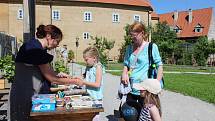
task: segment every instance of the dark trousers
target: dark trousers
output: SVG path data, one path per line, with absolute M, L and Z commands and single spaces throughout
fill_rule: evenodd
M 133 101 L 137 102 L 143 107 L 144 102 L 144 98 L 139 95 L 135 95 L 130 93 L 128 93 L 126 101 Z
M 120 114 L 120 116 L 124 118 L 125 121 L 135 121 L 139 119 L 139 116 L 142 108 L 144 104 L 144 98 L 139 95 L 134 95 L 130 93 L 127 94 L 126 103 L 122 104 L 121 103 L 119 108 Z M 129 108 L 129 106 L 132 111 L 133 109 L 131 108 L 135 108 L 137 112 L 137 114 L 129 116 L 124 116 L 123 114 L 124 110 L 128 110 Z

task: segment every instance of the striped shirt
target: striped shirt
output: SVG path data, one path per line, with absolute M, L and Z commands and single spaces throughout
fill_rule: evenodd
M 150 108 L 154 105 L 150 104 L 149 106 L 142 108 L 139 118 L 139 120 L 137 121 L 153 121 L 150 114 Z

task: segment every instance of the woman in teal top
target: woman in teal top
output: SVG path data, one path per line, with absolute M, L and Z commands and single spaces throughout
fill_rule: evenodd
M 143 100 L 140 97 L 140 91 L 133 88 L 132 85 L 135 83 L 139 83 L 143 81 L 148 78 L 149 61 L 148 56 L 148 47 L 149 43 L 147 40 L 147 35 L 145 26 L 141 23 L 140 22 L 136 22 L 130 26 L 130 32 L 132 40 L 132 44 L 127 47 L 124 60 L 124 66 L 122 76 L 122 83 L 127 84 L 128 84 L 130 81 L 132 90 L 127 96 L 127 101 L 130 100 L 138 101 L 141 105 L 143 104 Z M 161 80 L 163 75 L 163 70 L 162 63 L 158 48 L 156 44 L 153 44 L 152 54 L 154 61 L 158 67 L 158 73 L 157 80 Z

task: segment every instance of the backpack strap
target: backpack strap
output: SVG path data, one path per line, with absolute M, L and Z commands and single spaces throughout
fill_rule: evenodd
M 148 56 L 149 62 L 149 66 L 152 66 L 150 65 L 154 63 L 154 62 L 152 54 L 153 43 L 151 42 L 150 41 L 148 48 Z
M 155 68 L 151 65 L 154 64 L 153 55 L 152 54 L 153 42 L 150 42 L 148 47 L 148 51 L 149 65 L 149 69 L 150 67 Z M 163 85 L 164 87 L 164 80 L 162 76 L 162 79 Z M 162 87 L 162 88 L 163 88 L 163 87 Z

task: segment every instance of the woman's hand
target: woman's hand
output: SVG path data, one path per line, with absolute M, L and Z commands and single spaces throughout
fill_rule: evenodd
M 121 78 L 121 83 L 126 84 L 130 83 L 129 82 L 129 77 L 127 72 L 123 72 Z
M 71 76 L 65 73 L 61 72 L 57 74 L 57 77 L 63 78 L 67 78 Z

